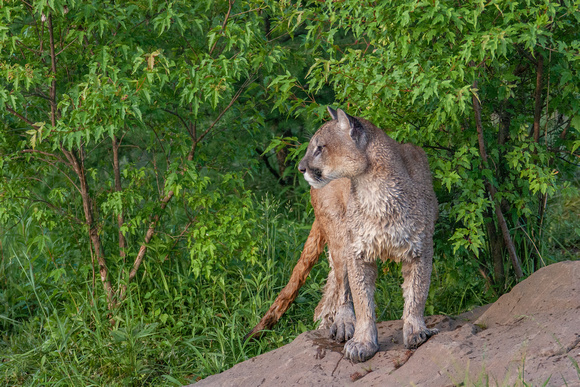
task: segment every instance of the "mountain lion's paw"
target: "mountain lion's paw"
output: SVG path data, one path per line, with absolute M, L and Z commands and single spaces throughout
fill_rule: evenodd
M 344 342 L 351 339 L 353 337 L 355 329 L 356 319 L 353 308 L 352 304 L 347 306 L 344 305 L 340 307 L 336 315 L 333 323 L 330 329 L 330 337 L 338 342 Z
M 425 328 L 415 332 L 407 333 L 406 331 L 404 337 L 405 347 L 409 349 L 416 349 L 425 342 L 432 336 L 436 335 L 440 331 L 437 329 L 429 329 Z
M 352 339 L 345 344 L 344 349 L 344 357 L 356 363 L 365 361 L 373 357 L 377 352 L 379 348 L 378 343 L 374 342 L 361 342 L 355 341 Z

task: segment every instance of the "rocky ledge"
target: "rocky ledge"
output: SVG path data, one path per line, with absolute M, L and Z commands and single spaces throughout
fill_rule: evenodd
M 495 303 L 455 317 L 437 315 L 426 318 L 427 327 L 437 327 L 441 332 L 416 350 L 406 350 L 403 345 L 402 321 L 385 321 L 378 324 L 380 351 L 367 362 L 355 364 L 343 358 L 342 346 L 327 338 L 328 330 L 319 330 L 303 333 L 288 345 L 240 363 L 228 370 L 195 383 L 195 387 L 210 386 L 341 386 L 355 385 L 368 386 L 428 386 L 487 385 L 500 386 L 526 383 L 535 386 L 580 386 L 580 261 L 552 264 L 539 270 Z

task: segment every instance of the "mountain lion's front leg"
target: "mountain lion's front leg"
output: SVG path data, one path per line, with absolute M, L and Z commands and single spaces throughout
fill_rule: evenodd
M 348 257 L 347 263 L 349 283 L 353 299 L 356 316 L 356 322 L 354 336 L 345 344 L 344 351 L 345 357 L 355 362 L 363 362 L 375 355 L 379 348 L 378 341 L 378 335 L 375 320 L 375 309 L 374 298 L 375 284 L 377 273 L 377 266 L 374 260 L 370 262 L 365 261 L 363 257 L 355 257 L 352 255 Z
M 425 324 L 424 319 L 424 310 L 426 301 L 429 291 L 430 279 L 432 268 L 432 244 L 429 250 L 419 258 L 415 258 L 409 262 L 403 260 L 402 269 L 402 273 L 404 280 L 403 286 L 404 306 L 403 318 L 404 324 L 403 331 L 405 347 L 412 349 L 416 348 L 425 342 L 432 336 L 438 333 L 438 329 L 428 329 Z

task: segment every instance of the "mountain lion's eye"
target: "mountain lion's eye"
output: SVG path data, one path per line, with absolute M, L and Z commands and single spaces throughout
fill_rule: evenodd
M 324 146 L 317 146 L 315 153 L 314 151 L 314 156 L 316 156 L 320 154 L 321 153 Z

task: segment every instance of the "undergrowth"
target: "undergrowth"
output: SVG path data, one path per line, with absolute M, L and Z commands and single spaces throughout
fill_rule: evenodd
M 322 259 L 314 268 L 295 302 L 273 330 L 256 341 L 244 342 L 243 337 L 256 324 L 288 279 L 309 231 L 310 223 L 289 219 L 287 207 L 267 198 L 261 201 L 262 221 L 259 226 L 262 259 L 255 264 L 233 260 L 209 278 L 193 276 L 188 258 L 178 249 L 170 258 L 151 251 L 136 282 L 131 284 L 127 299 L 119 308 L 109 311 L 96 273 L 81 264 L 83 252 L 64 239 L 53 240 L 30 220 L 3 232 L 0 269 L 0 385 L 183 385 L 222 371 L 240 362 L 290 342 L 300 333 L 317 327 L 312 320 L 314 308 L 319 300 L 328 268 L 327 259 Z M 496 299 L 497 291 L 489 287 L 475 260 L 464 257 L 454 257 L 438 252 L 435 258 L 431 289 L 425 314 L 457 314 Z M 378 320 L 388 320 L 401 318 L 403 306 L 400 266 L 394 263 L 379 263 L 376 297 Z M 551 256 L 560 254 L 556 245 Z

